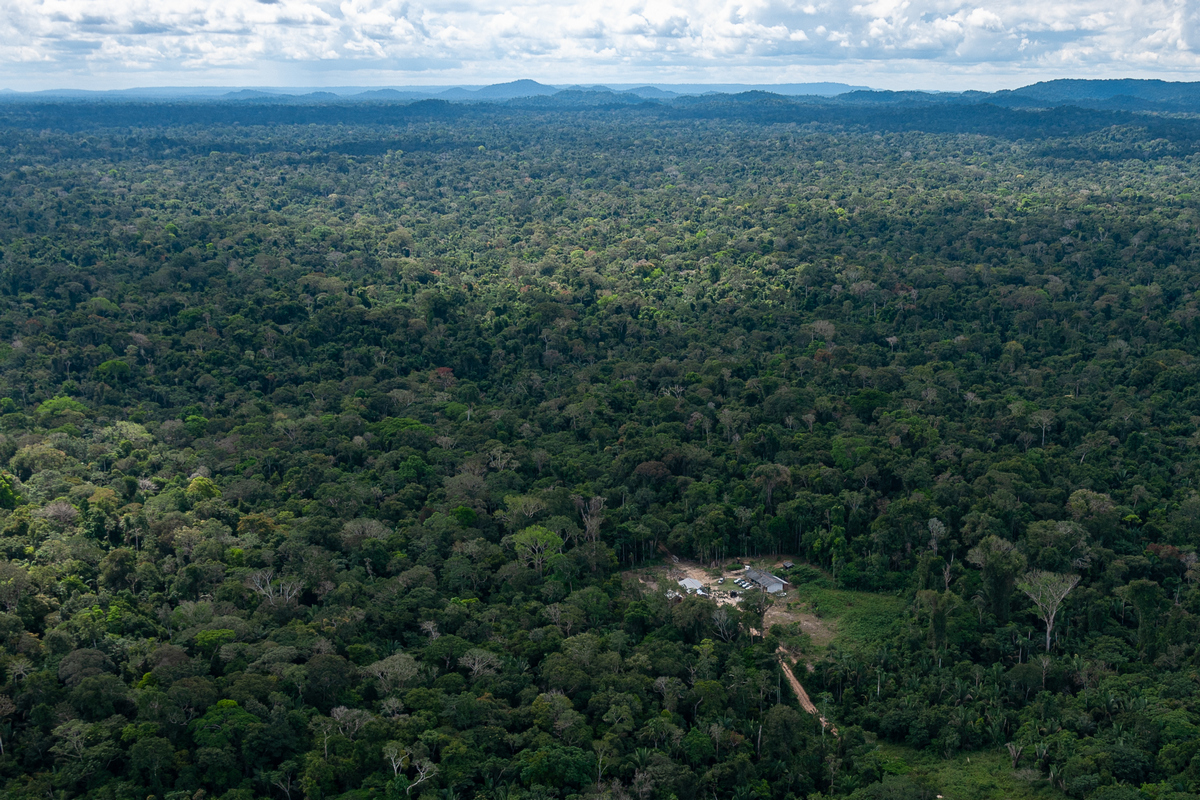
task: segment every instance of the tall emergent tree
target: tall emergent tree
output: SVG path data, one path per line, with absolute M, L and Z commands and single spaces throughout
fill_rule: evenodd
M 1051 639 L 1057 615 L 1062 603 L 1070 592 L 1079 583 L 1079 576 L 1056 573 L 1047 571 L 1036 570 L 1027 573 L 1024 579 L 1018 583 L 1018 588 L 1033 601 L 1046 628 L 1045 650 L 1049 652 L 1051 645 Z

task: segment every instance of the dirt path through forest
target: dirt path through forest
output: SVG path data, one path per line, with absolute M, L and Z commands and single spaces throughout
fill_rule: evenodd
M 676 558 L 667 553 L 670 562 L 662 566 L 633 571 L 633 575 L 649 589 L 658 590 L 660 582 L 671 589 L 679 581 L 686 578 L 694 578 L 708 589 L 711 598 L 720 605 L 735 605 L 738 599 L 730 597 L 726 587 L 719 588 L 708 569 L 697 563 Z M 768 608 L 764 617 L 764 628 L 769 629 L 771 625 L 796 623 L 801 631 L 809 636 L 813 644 L 821 648 L 827 646 L 834 638 L 832 621 L 820 619 L 803 604 L 783 602 L 776 602 Z M 823 726 L 837 736 L 837 728 L 821 714 L 795 675 L 786 650 L 781 649 L 778 653 L 778 659 L 786 677 L 803 710 L 817 717 Z M 762 636 L 759 631 L 750 628 L 751 635 Z
M 779 661 L 784 673 L 799 701 L 802 708 L 808 713 L 817 716 L 822 726 L 829 729 L 837 737 L 838 729 L 822 716 L 802 685 L 798 680 L 788 662 L 786 654 L 781 651 L 778 655 Z

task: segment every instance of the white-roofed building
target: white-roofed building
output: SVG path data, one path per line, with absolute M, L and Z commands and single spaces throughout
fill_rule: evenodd
M 788 583 L 787 581 L 772 574 L 751 567 L 747 567 L 744 573 L 746 579 L 759 588 L 764 589 L 769 593 L 776 594 L 784 592 Z

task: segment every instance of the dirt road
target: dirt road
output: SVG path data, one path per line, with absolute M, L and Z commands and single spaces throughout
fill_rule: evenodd
M 802 685 L 798 680 L 789 664 L 785 653 L 779 652 L 778 657 L 783 671 L 799 701 L 802 708 L 808 713 L 817 716 L 823 727 L 828 729 L 837 737 L 838 732 L 835 726 L 822 716 Z
M 718 587 L 708 568 L 694 562 L 676 558 L 667 553 L 668 562 L 664 565 L 633 571 L 633 575 L 644 585 L 653 590 L 658 590 L 660 584 L 673 589 L 678 581 L 689 577 L 698 581 L 710 592 L 711 599 L 720 605 L 735 605 L 739 600 L 729 596 L 729 590 L 739 591 L 729 580 L 728 576 L 737 574 L 726 572 L 727 584 Z M 798 623 L 800 630 L 809 635 L 813 644 L 820 648 L 828 645 L 834 635 L 830 622 L 819 618 L 805 610 L 803 605 L 777 601 L 767 610 L 764 620 L 767 628 L 774 624 Z M 790 685 L 804 711 L 818 717 L 823 727 L 838 735 L 836 727 L 822 716 L 802 685 L 796 677 L 786 651 L 780 650 L 778 654 L 779 662 Z M 758 630 L 750 629 L 751 635 L 762 636 Z

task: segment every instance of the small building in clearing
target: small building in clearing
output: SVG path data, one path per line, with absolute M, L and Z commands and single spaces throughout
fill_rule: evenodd
M 775 594 L 784 592 L 789 582 L 772 574 L 747 566 L 744 574 L 746 579 L 760 588 L 770 593 Z
M 695 592 L 702 589 L 703 585 L 699 580 L 691 578 L 686 578 L 678 581 L 678 585 L 690 592 Z

